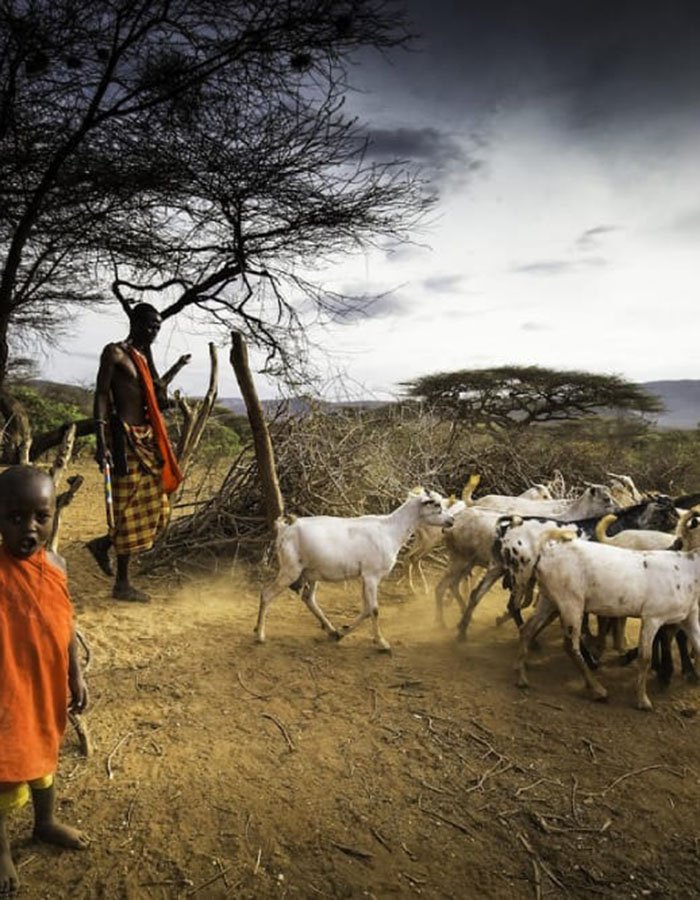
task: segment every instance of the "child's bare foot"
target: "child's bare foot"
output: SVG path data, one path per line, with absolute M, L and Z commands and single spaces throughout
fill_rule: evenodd
M 75 849 L 82 850 L 87 848 L 89 841 L 86 836 L 76 829 L 57 821 L 55 821 L 35 826 L 33 834 L 34 839 L 71 849 Z
M 0 897 L 14 894 L 18 889 L 20 884 L 18 875 L 10 854 L 9 849 L 0 850 Z

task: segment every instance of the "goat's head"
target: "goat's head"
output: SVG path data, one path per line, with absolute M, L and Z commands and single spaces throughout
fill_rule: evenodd
M 646 502 L 640 516 L 639 520 L 641 528 L 662 531 L 673 531 L 676 527 L 679 521 L 679 516 L 671 498 L 663 495 L 658 496 Z
M 416 491 L 411 492 L 411 495 L 416 497 L 419 503 L 419 516 L 421 524 L 447 528 L 451 527 L 454 523 L 454 516 L 448 505 L 448 501 L 437 492 L 421 489 L 420 494 Z

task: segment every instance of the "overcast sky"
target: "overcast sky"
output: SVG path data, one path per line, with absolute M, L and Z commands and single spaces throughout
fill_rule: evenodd
M 421 245 L 363 255 L 328 273 L 329 286 L 380 294 L 391 290 L 364 316 L 313 335 L 330 356 L 318 364 L 346 369 L 353 394 L 383 398 L 397 394 L 399 382 L 432 372 L 515 363 L 616 373 L 637 381 L 700 377 L 696 344 L 700 264 L 700 5 L 694 0 L 604 0 L 406 0 L 418 38 L 412 51 L 364 61 L 353 79 L 364 90 L 350 101 L 367 125 L 376 157 L 399 156 L 420 164 L 441 195 L 431 226 L 416 238 Z M 123 315 L 85 318 L 78 338 L 45 360 L 44 374 L 57 380 L 92 383 L 103 343 L 124 336 Z M 177 383 L 192 395 L 206 390 L 207 336 L 165 324 L 156 357 L 164 368 L 186 349 L 194 359 Z M 232 372 L 223 364 L 219 395 L 237 395 Z M 274 388 L 260 379 L 260 393 L 270 396 Z

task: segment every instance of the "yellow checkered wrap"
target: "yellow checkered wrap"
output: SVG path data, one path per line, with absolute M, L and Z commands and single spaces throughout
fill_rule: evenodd
M 142 462 L 144 435 L 138 434 L 141 453 L 139 456 L 129 439 L 126 443 L 126 457 L 128 474 L 124 476 L 113 476 L 112 483 L 115 526 L 112 539 L 115 552 L 119 555 L 150 549 L 156 537 L 167 525 L 170 515 L 170 505 L 168 497 L 163 490 L 159 471 L 145 468 Z M 136 432 L 139 426 L 130 426 L 131 432 Z M 150 432 L 150 427 L 144 425 L 143 432 Z

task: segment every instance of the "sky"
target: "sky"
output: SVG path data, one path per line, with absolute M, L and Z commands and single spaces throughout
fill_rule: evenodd
M 695 0 L 481 0 L 404 0 L 417 38 L 411 51 L 361 59 L 351 78 L 358 88 L 348 105 L 365 122 L 377 160 L 398 156 L 419 165 L 440 196 L 436 207 L 411 246 L 386 247 L 354 257 L 326 273 L 328 287 L 382 296 L 365 314 L 312 332 L 324 392 L 387 400 L 400 394 L 402 382 L 430 373 L 513 364 L 614 373 L 634 381 L 700 378 L 695 342 L 700 276 L 700 7 Z M 83 317 L 74 338 L 42 359 L 42 375 L 57 380 L 92 385 L 103 343 L 125 337 L 123 313 L 117 312 Z M 156 361 L 165 369 L 184 351 L 194 358 L 175 383 L 189 395 L 203 395 L 208 381 L 208 341 L 216 335 L 203 327 L 166 322 L 157 344 Z M 238 396 L 231 368 L 224 362 L 220 370 L 219 396 Z M 258 375 L 259 394 L 273 397 L 276 385 Z

